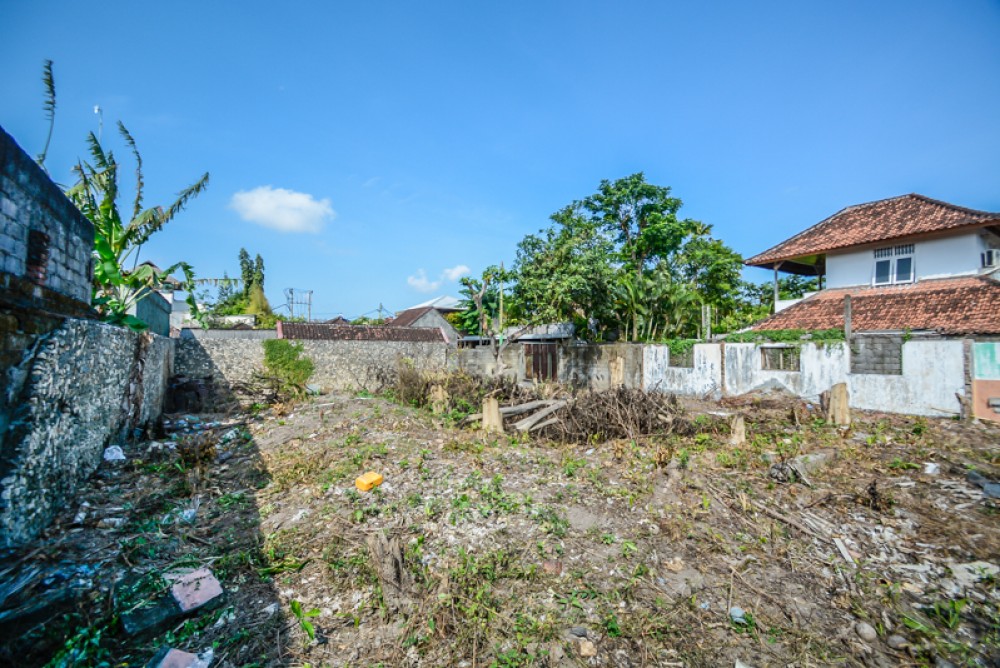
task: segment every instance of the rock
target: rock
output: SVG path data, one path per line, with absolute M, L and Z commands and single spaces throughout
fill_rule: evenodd
M 983 492 L 986 497 L 995 499 L 1000 498 L 1000 483 L 988 482 L 983 487 Z
M 103 457 L 105 461 L 112 462 L 125 461 L 126 457 L 121 447 L 114 445 L 105 449 Z
M 129 600 L 127 592 L 134 590 L 141 578 L 131 577 L 118 586 L 117 592 L 125 596 L 117 605 L 127 607 L 120 615 L 121 621 L 127 634 L 134 636 L 155 630 L 174 620 L 201 609 L 209 609 L 221 603 L 223 591 L 218 581 L 208 568 L 202 568 L 188 572 L 177 572 L 164 574 L 163 578 L 172 583 L 169 594 L 164 595 L 148 604 L 141 604 L 141 601 Z
M 909 645 L 908 641 L 903 636 L 897 635 L 890 635 L 886 640 L 886 644 L 892 649 L 897 650 L 901 650 L 905 648 Z
M 976 561 L 960 564 L 948 564 L 954 579 L 960 587 L 967 589 L 973 589 L 980 580 L 990 577 L 995 577 L 1000 571 L 1000 567 L 992 563 L 981 561 Z
M 824 449 L 797 456 L 793 460 L 794 464 L 808 474 L 814 473 L 830 462 L 836 455 L 835 451 L 831 449 Z
M 559 642 L 553 642 L 549 644 L 549 652 L 548 656 L 551 664 L 557 664 L 566 656 L 562 646 Z
M 575 626 L 570 629 L 570 635 L 581 638 L 586 638 L 588 634 L 588 630 L 584 627 Z
M 594 643 L 588 640 L 582 640 L 579 645 L 579 652 L 580 656 L 585 658 L 589 657 L 593 657 L 597 655 L 597 649 Z
M 542 564 L 543 571 L 547 574 L 552 575 L 561 575 L 563 567 L 561 561 L 549 560 L 545 560 Z
M 731 607 L 729 612 L 731 621 L 735 624 L 742 625 L 747 624 L 746 615 L 745 611 L 741 608 L 736 606 Z
M 872 643 L 876 641 L 878 637 L 875 628 L 866 622 L 860 621 L 855 626 L 855 630 L 858 636 L 867 643 Z

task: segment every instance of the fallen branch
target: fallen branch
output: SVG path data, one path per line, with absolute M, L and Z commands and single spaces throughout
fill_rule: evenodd
M 513 425 L 514 429 L 521 432 L 526 432 L 543 419 L 566 405 L 567 401 L 561 400 L 553 403 L 532 415 L 518 422 Z

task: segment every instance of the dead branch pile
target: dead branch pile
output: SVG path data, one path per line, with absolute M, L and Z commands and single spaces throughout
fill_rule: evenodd
M 607 391 L 580 395 L 555 412 L 545 426 L 537 431 L 542 436 L 563 442 L 586 443 L 596 438 L 601 440 L 620 439 L 637 439 L 641 437 L 672 434 L 689 435 L 696 431 L 694 424 L 684 414 L 684 410 L 677 398 L 671 394 L 652 393 L 636 389 L 617 388 Z
M 516 404 L 538 399 L 536 389 L 519 386 L 515 380 L 508 377 L 487 377 L 477 376 L 461 371 L 446 373 L 431 373 L 422 371 L 406 364 L 400 364 L 391 391 L 398 402 L 422 408 L 432 403 L 431 389 L 436 386 L 443 389 L 447 400 L 446 410 L 455 409 L 466 412 L 478 411 L 485 397 L 494 397 L 502 404 Z

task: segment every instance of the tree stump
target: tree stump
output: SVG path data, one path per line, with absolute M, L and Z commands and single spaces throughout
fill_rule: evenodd
M 848 388 L 846 383 L 837 383 L 826 393 L 824 393 L 826 412 L 826 421 L 835 425 L 842 426 L 850 426 L 851 422 Z
M 500 411 L 498 399 L 492 397 L 484 398 L 482 413 L 482 430 L 488 432 L 496 432 L 501 433 L 504 431 L 503 420 Z
M 439 385 L 435 385 L 430 388 L 428 397 L 432 413 L 438 415 L 445 413 L 448 407 L 449 399 L 448 393 L 444 387 Z
M 404 554 L 398 536 L 388 536 L 383 530 L 369 536 L 366 541 L 370 552 L 374 568 L 377 572 L 382 585 L 383 599 L 389 612 L 410 615 L 414 609 L 414 602 L 411 596 L 414 580 L 412 573 L 405 567 Z
M 744 445 L 746 442 L 746 430 L 744 417 L 741 415 L 736 415 L 732 421 L 731 430 L 730 444 L 737 447 Z

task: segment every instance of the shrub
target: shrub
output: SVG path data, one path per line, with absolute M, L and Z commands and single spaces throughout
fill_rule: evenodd
M 312 360 L 306 357 L 302 357 L 303 347 L 301 343 L 294 343 L 284 339 L 269 339 L 263 341 L 265 356 L 264 363 L 269 377 L 280 395 L 300 397 L 304 394 L 306 384 L 313 373 L 314 367 Z

